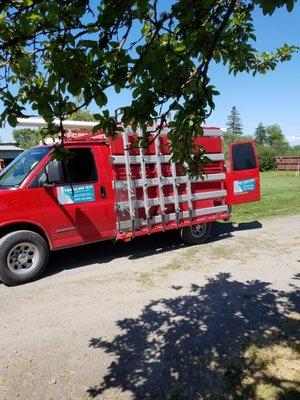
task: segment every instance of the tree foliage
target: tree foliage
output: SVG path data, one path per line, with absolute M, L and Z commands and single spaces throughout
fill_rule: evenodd
M 235 135 L 242 135 L 243 133 L 242 129 L 243 129 L 242 121 L 241 120 L 240 115 L 236 107 L 237 106 L 233 106 L 227 120 L 227 131 Z
M 292 150 L 284 135 L 280 126 L 276 124 L 269 126 L 265 127 L 260 123 L 256 130 L 255 135 L 255 140 L 258 145 L 257 149 L 259 158 L 260 170 L 265 171 L 269 170 L 276 169 L 276 157 L 283 156 L 288 154 L 292 154 Z
M 282 156 L 286 155 L 289 151 L 290 150 L 290 146 L 285 137 L 280 126 L 276 124 L 269 126 L 266 127 L 267 137 L 267 143 L 275 152 L 277 156 Z
M 41 143 L 42 137 L 41 130 L 32 129 L 28 128 L 20 128 L 22 129 L 17 129 L 13 130 L 12 135 L 15 141 L 22 149 L 26 149 L 37 145 Z
M 73 120 L 76 121 L 96 121 L 95 118 L 91 112 L 87 109 L 78 109 L 80 110 L 73 112 L 75 113 L 70 114 L 67 119 Z
M 300 156 L 300 145 L 296 145 L 292 147 L 290 153 L 292 155 L 296 156 Z
M 260 171 L 265 171 L 272 170 L 276 169 L 276 152 L 272 147 L 265 145 L 259 145 L 257 148 L 259 163 Z
M 1 119 L 15 127 L 18 117 L 37 113 L 46 119 L 49 131 L 54 133 L 63 129 L 63 122 L 56 128 L 52 123 L 54 117 L 59 117 L 61 121 L 94 101 L 100 110 L 94 116 L 99 123 L 97 127 L 103 129 L 112 136 L 116 130 L 116 120 L 107 109 L 107 90 L 113 87 L 118 94 L 122 89 L 129 88 L 132 94 L 131 102 L 124 108 L 120 117 L 125 124 L 141 125 L 145 136 L 140 144 L 147 145 L 146 125 L 156 117 L 163 124 L 169 112 L 173 112 L 174 120 L 170 125 L 172 130 L 169 136 L 174 154 L 174 161 L 185 162 L 189 171 L 196 174 L 203 161 L 202 151 L 192 152 L 194 137 L 202 133 L 200 126 L 214 109 L 214 96 L 219 93 L 210 81 L 209 70 L 211 62 L 222 63 L 233 74 L 243 71 L 254 74 L 266 72 L 275 68 L 278 62 L 289 60 L 297 48 L 286 44 L 270 53 L 266 52 L 260 53 L 254 48 L 255 36 L 252 18 L 253 13 L 257 8 L 270 15 L 279 7 L 285 7 L 291 12 L 296 0 L 207 0 L 203 1 L 187 0 L 174 0 L 170 8 L 164 10 L 165 3 L 161 0 L 103 0 L 96 2 L 85 0 L 59 1 L 55 0 L 0 0 L 0 85 L 2 106 Z M 74 100 L 75 95 L 83 99 L 78 106 Z
M 256 143 L 260 145 L 266 145 L 268 141 L 267 138 L 267 133 L 266 129 L 262 123 L 260 123 L 257 127 L 255 131 L 254 138 Z

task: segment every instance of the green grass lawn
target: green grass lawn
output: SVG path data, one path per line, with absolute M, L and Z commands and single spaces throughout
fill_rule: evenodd
M 290 215 L 300 213 L 300 175 L 296 172 L 274 171 L 261 173 L 261 201 L 235 206 L 233 208 L 233 214 L 232 221 L 237 222 L 250 221 L 286 215 Z

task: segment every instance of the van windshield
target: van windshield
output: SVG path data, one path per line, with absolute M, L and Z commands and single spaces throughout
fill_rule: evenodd
M 37 147 L 26 150 L 22 153 L 0 173 L 0 189 L 9 188 L 15 188 L 19 187 L 29 174 L 34 168 L 51 149 L 51 147 Z

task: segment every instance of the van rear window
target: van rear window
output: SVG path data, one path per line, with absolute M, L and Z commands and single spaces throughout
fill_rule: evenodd
M 235 171 L 245 170 L 252 169 L 256 169 L 257 167 L 256 160 L 253 147 L 251 143 L 237 143 L 232 146 L 232 170 Z

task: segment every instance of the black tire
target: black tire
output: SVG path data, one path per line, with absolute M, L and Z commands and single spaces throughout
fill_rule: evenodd
M 184 228 L 181 229 L 181 237 L 184 243 L 185 243 L 189 245 L 194 245 L 204 243 L 208 238 L 210 234 L 212 227 L 212 222 L 207 222 L 209 223 L 205 223 L 191 226 Z M 201 229 L 198 229 L 198 234 L 196 233 L 197 229 L 197 227 L 201 225 Z
M 0 281 L 9 286 L 17 285 L 29 282 L 35 280 L 44 270 L 48 262 L 49 256 L 49 248 L 44 238 L 34 232 L 25 230 L 22 230 L 9 233 L 0 239 Z

